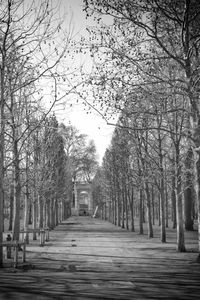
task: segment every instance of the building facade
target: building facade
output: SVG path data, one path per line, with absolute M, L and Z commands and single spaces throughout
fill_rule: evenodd
M 92 215 L 93 213 L 93 208 L 92 193 L 91 184 L 87 182 L 75 182 L 74 185 L 74 189 L 72 205 L 71 209 L 72 215 L 83 215 L 81 216 L 88 215 Z

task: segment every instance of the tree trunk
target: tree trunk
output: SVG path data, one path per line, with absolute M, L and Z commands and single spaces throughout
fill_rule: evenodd
M 8 230 L 10 231 L 12 230 L 13 216 L 13 212 L 14 196 L 14 189 L 13 182 L 10 186 L 10 206 L 9 221 L 9 226 Z
M 129 220 L 128 205 L 128 197 L 127 193 L 128 195 L 127 191 L 127 187 L 125 187 L 125 217 L 126 225 L 126 229 L 129 230 Z
M 47 220 L 47 225 L 50 229 L 51 226 L 50 217 L 50 200 L 46 200 L 46 206 L 47 214 L 46 212 Z
M 54 229 L 55 225 L 54 218 L 54 199 L 51 199 L 50 202 L 50 228 L 53 229 Z
M 2 101 L 2 97 L 1 96 L 0 106 L 1 112 L 1 116 L 0 141 L 0 243 L 4 242 L 3 241 L 3 232 L 4 216 L 4 212 L 3 197 L 4 189 L 3 191 L 4 173 L 4 136 L 4 132 L 2 128 L 4 123 L 5 117 L 4 119 L 3 108 L 1 102 Z M 4 266 L 3 265 L 3 247 L 0 247 L 0 267 Z
M 64 210 L 65 205 L 65 201 L 66 200 L 62 199 L 62 208 L 61 221 L 64 221 L 65 220 L 65 216 L 64 212 L 65 208 Z
M 43 200 L 43 227 L 48 227 L 47 222 L 47 205 L 44 197 Z
M 4 161 L 5 141 L 5 120 L 6 122 L 5 113 L 5 95 L 4 91 L 5 81 L 5 72 L 6 54 L 5 52 L 6 46 L 5 44 L 7 40 L 7 35 L 9 31 L 5 31 L 7 32 L 3 39 L 3 47 L 1 47 L 2 51 L 1 52 L 1 56 L 0 77 L 0 243 L 4 242 L 3 241 L 3 237 L 4 217 Z M 0 247 L 0 267 L 3 267 L 3 247 Z
M 38 204 L 39 214 L 39 218 L 38 222 L 39 228 L 43 228 L 44 226 L 43 222 L 44 210 L 43 212 L 44 208 L 44 205 L 42 196 L 38 196 Z
M 131 194 L 130 196 L 130 192 L 128 193 L 129 197 L 129 203 L 131 218 L 131 231 L 133 232 L 135 231 L 134 220 L 134 191 L 132 186 L 131 190 Z
M 28 224 L 31 225 L 32 223 L 32 204 L 30 201 L 29 210 L 29 217 Z
M 160 197 L 161 203 L 160 207 L 161 223 L 161 242 L 164 243 L 166 242 L 166 236 L 165 219 L 165 202 L 164 185 L 164 174 L 161 174 L 160 185 Z
M 18 146 L 16 141 L 14 141 L 14 158 L 15 156 L 14 165 L 14 207 L 13 226 L 13 240 L 19 241 L 20 229 L 20 200 L 21 192 L 20 173 L 18 153 Z
M 187 155 L 185 161 L 186 175 L 184 195 L 184 206 L 185 224 L 185 229 L 191 231 L 193 230 L 193 220 L 192 216 L 193 202 L 193 180 L 191 171 L 192 169 L 192 160 L 193 156 L 192 149 L 190 148 L 187 153 Z
M 59 200 L 55 199 L 54 204 L 54 212 L 55 226 L 59 225 L 58 224 L 58 201 Z
M 158 130 L 158 142 L 159 160 L 159 168 L 160 182 L 159 186 L 160 194 L 160 208 L 161 226 L 161 242 L 164 243 L 166 242 L 166 236 L 165 219 L 165 193 L 164 186 L 165 188 L 164 182 L 164 178 L 165 178 L 164 174 L 163 159 L 162 142 L 162 138 L 160 130 L 160 126 L 162 121 L 162 117 L 157 117 L 157 122 L 159 127 Z
M 154 197 L 155 199 L 154 188 L 152 184 L 151 193 L 152 207 L 152 224 L 155 225 L 155 204 Z
M 140 187 L 139 194 L 139 234 L 143 234 L 144 233 L 143 228 L 143 192 L 141 188 Z
M 197 199 L 197 205 L 198 223 L 198 240 L 199 252 L 198 259 L 200 262 L 200 154 L 199 150 L 195 150 L 194 153 L 194 160 L 195 162 L 194 167 L 195 165 L 194 170 L 195 184 L 195 188 Z
M 26 232 L 28 229 L 28 225 L 29 217 L 30 207 L 29 209 L 30 203 L 29 190 L 29 186 L 28 182 L 29 176 L 28 172 L 29 156 L 27 152 L 26 155 L 26 162 L 25 179 L 26 183 L 25 184 L 25 190 L 24 207 L 24 226 L 23 226 Z M 28 245 L 29 242 L 29 234 L 27 233 L 25 233 L 25 240 Z
M 37 228 L 37 201 L 36 190 L 34 193 L 33 208 L 33 225 L 32 223 L 33 229 L 35 229 Z M 37 238 L 36 232 L 34 232 L 33 235 L 33 240 L 36 240 Z
M 120 194 L 118 189 L 117 196 L 117 226 L 120 226 L 121 221 L 120 218 L 121 217 L 120 214 Z
M 66 220 L 68 217 L 68 203 L 64 201 L 63 202 L 63 220 Z M 47 203 L 46 205 L 46 216 L 47 214 Z M 47 223 L 46 224 L 48 227 Z
M 105 201 L 104 205 L 105 207 L 104 216 L 104 220 L 107 220 L 107 206 Z
M 124 191 L 122 191 L 122 200 L 121 215 L 121 227 L 124 228 L 125 228 L 125 222 L 124 218 L 125 212 L 125 198 Z
M 161 211 L 161 196 L 159 192 L 158 203 L 158 225 L 161 226 L 161 213 L 160 215 Z
M 113 211 L 114 213 L 113 218 L 114 216 L 114 225 L 117 225 L 117 202 L 116 198 L 115 198 L 113 203 L 114 207 Z
M 108 221 L 112 223 L 112 217 L 111 216 L 112 212 L 111 205 L 111 201 L 109 201 L 109 208 L 108 217 Z
M 176 151 L 175 172 L 176 176 L 175 177 L 175 185 L 176 203 L 177 221 L 177 250 L 180 252 L 186 252 L 185 245 L 184 231 L 183 212 L 182 198 L 181 179 L 181 172 L 179 162 L 179 150 L 177 146 Z
M 168 222 L 169 220 L 168 204 L 168 194 L 167 183 L 165 186 L 165 202 L 166 208 L 165 209 L 166 223 L 166 228 L 170 227 L 169 226 Z
M 176 209 L 177 213 L 177 250 L 180 252 L 184 252 L 186 251 L 185 248 L 184 229 L 183 224 L 183 218 L 182 201 L 182 197 L 180 187 L 178 187 L 178 190 L 176 194 L 176 201 L 177 205 Z
M 30 211 L 29 206 L 30 205 L 29 200 L 29 196 L 28 183 L 26 183 L 26 189 L 24 203 L 24 226 L 23 226 L 25 231 L 29 230 L 28 229 L 29 212 Z M 29 242 L 29 234 L 27 233 L 25 233 L 25 240 L 28 245 Z
M 147 209 L 148 225 L 148 237 L 151 238 L 153 237 L 153 229 L 152 224 L 151 209 L 150 195 L 148 183 L 146 181 L 145 183 L 145 187 L 146 201 Z
M 192 217 L 193 203 L 193 198 L 192 187 L 187 187 L 187 188 L 184 192 L 184 206 L 185 224 L 185 229 L 189 231 L 193 231 L 195 229 L 193 228 L 194 222 Z
M 174 230 L 177 226 L 176 210 L 176 195 L 175 190 L 176 186 L 175 181 L 175 173 L 173 169 L 172 180 L 172 182 L 171 197 L 172 214 L 173 228 Z M 173 168 L 174 170 L 174 167 Z

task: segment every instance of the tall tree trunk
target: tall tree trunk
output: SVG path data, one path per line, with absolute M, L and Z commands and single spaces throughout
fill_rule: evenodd
M 1 56 L 0 73 L 0 243 L 4 242 L 3 241 L 4 219 L 4 161 L 5 141 L 5 120 L 6 122 L 5 113 L 5 76 L 6 54 L 6 47 L 7 37 L 9 32 L 9 28 L 8 26 L 4 36 L 2 36 Z M 3 267 L 3 247 L 0 247 L 0 267 Z M 10 8 L 9 10 L 9 14 L 7 26 L 10 22 Z
M 37 198 L 37 193 L 35 190 L 34 194 L 33 207 L 33 224 L 32 222 L 33 229 L 36 229 L 37 227 L 37 201 L 38 203 Z M 37 238 L 36 232 L 34 232 L 33 235 L 33 240 L 36 240 Z
M 50 199 L 50 228 L 53 229 L 54 229 L 55 225 L 54 218 L 54 199 Z
M 30 200 L 29 211 L 29 217 L 28 224 L 31 225 L 32 223 L 32 204 Z
M 182 192 L 181 185 L 181 171 L 179 163 L 179 149 L 180 148 L 176 147 L 176 151 L 175 170 L 175 175 L 176 173 L 175 180 L 175 185 L 176 203 L 177 223 L 177 250 L 180 252 L 186 252 L 185 245 L 184 228 L 183 213 Z
M 160 195 L 161 203 L 160 207 L 161 223 L 161 242 L 164 243 L 166 242 L 166 236 L 165 219 L 165 202 L 164 185 L 164 174 L 161 175 L 160 184 Z
M 62 210 L 61 217 L 61 221 L 64 221 L 65 219 L 64 209 L 65 205 L 65 201 L 66 200 L 62 199 L 62 208 L 61 212 Z
M 1 92 L 0 111 L 0 127 L 1 125 L 0 130 L 0 243 L 4 242 L 3 241 L 3 235 L 4 215 L 4 203 L 3 198 L 4 200 L 4 188 L 3 184 L 4 180 L 4 130 L 5 126 L 4 106 L 4 93 L 2 90 L 2 68 L 1 71 Z M 3 265 L 3 247 L 0 247 L 0 267 L 4 266 Z
M 145 182 L 145 187 L 146 203 L 147 209 L 148 225 L 148 237 L 151 238 L 153 237 L 153 230 L 152 223 L 151 208 L 150 194 L 149 190 L 149 186 L 147 182 Z
M 54 204 L 55 210 L 54 215 L 55 213 L 55 226 L 59 225 L 58 224 L 58 201 L 59 200 L 55 199 Z
M 122 200 L 121 215 L 121 227 L 124 228 L 125 228 L 125 217 L 124 219 L 125 211 L 125 199 L 124 190 L 122 190 Z
M 120 193 L 119 188 L 118 186 L 117 197 L 117 226 L 120 226 L 121 222 L 120 218 L 121 220 L 121 215 L 120 212 L 121 214 L 120 203 Z
M 44 210 L 43 212 L 44 208 L 43 197 L 39 195 L 38 198 L 38 204 L 39 214 L 39 218 L 38 222 L 39 228 L 43 228 L 44 226 L 43 222 Z
M 141 187 L 139 190 L 139 234 L 143 234 L 144 233 L 143 226 L 143 192 Z
M 161 226 L 161 196 L 159 192 L 158 203 L 158 225 Z
M 64 204 L 63 209 L 63 220 L 66 220 L 68 217 L 68 203 L 64 201 L 63 204 Z M 46 212 L 47 210 L 47 203 L 46 205 Z M 47 223 L 46 225 L 48 226 Z M 47 213 L 46 214 L 47 216 Z
M 184 199 L 184 206 L 185 224 L 185 229 L 188 230 L 192 231 L 193 229 L 193 220 L 192 216 L 193 202 L 193 186 L 192 169 L 192 163 L 193 153 L 191 148 L 188 149 L 187 154 L 185 161 L 186 175 L 185 174 L 186 180 L 185 180 Z
M 14 161 L 14 207 L 13 226 L 13 240 L 19 241 L 20 229 L 20 203 L 21 191 L 20 172 L 19 161 L 18 144 L 16 140 L 14 140 L 14 152 L 13 150 L 14 158 L 15 158 Z
M 168 203 L 168 194 L 167 183 L 165 186 L 165 202 L 166 208 L 165 209 L 166 227 L 167 229 L 169 227 L 168 220 L 169 222 L 169 218 Z
M 10 231 L 12 230 L 13 220 L 13 213 L 14 197 L 14 188 L 13 183 L 11 183 L 10 188 L 10 197 L 9 195 L 10 201 L 10 206 L 9 221 L 9 226 L 8 230 Z
M 131 218 L 131 231 L 133 232 L 135 231 L 134 220 L 134 190 L 132 186 L 131 188 L 131 194 L 130 196 L 130 191 L 128 191 L 128 195 L 129 203 Z
M 176 187 L 175 176 L 174 165 L 173 167 L 172 182 L 171 196 L 171 200 L 172 214 L 172 219 L 173 224 L 172 226 L 174 230 L 177 226 L 176 210 L 176 195 L 175 191 Z
M 50 229 L 51 228 L 50 213 L 50 200 L 48 200 L 50 199 L 46 200 L 46 205 L 47 215 L 46 213 L 47 217 L 47 225 Z
M 108 221 L 112 223 L 112 216 L 111 218 L 112 211 L 111 204 L 112 206 L 111 201 L 109 201 L 109 208 L 108 217 Z
M 151 193 L 152 207 L 152 224 L 155 225 L 155 204 L 154 197 L 155 199 L 154 188 L 152 184 Z
M 43 225 L 44 229 L 46 227 L 48 227 L 47 222 L 47 204 L 45 200 L 45 198 L 43 198 Z
M 23 226 L 25 231 L 29 230 L 28 229 L 29 220 L 30 204 L 29 184 L 28 179 L 29 181 L 28 167 L 29 169 L 28 163 L 29 165 L 29 155 L 27 151 L 26 156 L 26 161 L 25 178 L 25 190 L 24 207 L 24 226 Z M 25 233 L 25 239 L 26 243 L 29 243 L 29 234 L 27 233 Z
M 23 226 L 25 231 L 29 230 L 28 229 L 29 213 L 30 212 L 29 205 L 30 207 L 29 194 L 28 184 L 26 181 L 26 189 L 24 201 L 24 226 Z M 26 243 L 29 243 L 29 237 L 28 233 L 25 233 L 25 239 Z
M 114 216 L 114 225 L 117 225 L 117 201 L 116 196 L 115 194 L 115 198 L 113 203 L 114 207 L 113 211 L 114 213 L 113 218 Z
M 164 178 L 165 178 L 164 174 L 163 159 L 162 140 L 162 136 L 160 130 L 160 128 L 162 124 L 162 115 L 158 116 L 157 115 L 158 133 L 158 142 L 159 168 L 160 182 L 159 186 L 160 196 L 160 208 L 161 226 L 161 242 L 165 243 L 166 241 L 166 237 L 165 218 L 165 193 L 164 186 L 165 188 L 164 182 Z
M 129 230 L 129 220 L 128 205 L 128 196 L 127 187 L 125 187 L 125 215 L 126 229 Z
M 198 238 L 199 252 L 198 259 L 200 262 L 200 153 L 195 150 L 194 154 L 195 166 L 194 170 L 195 184 L 195 189 L 197 197 L 197 205 L 198 223 Z

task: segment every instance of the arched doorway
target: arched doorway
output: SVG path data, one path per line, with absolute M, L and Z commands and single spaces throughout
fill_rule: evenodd
M 75 215 L 80 215 L 84 216 L 85 215 L 92 215 L 93 211 L 93 204 L 92 197 L 91 184 L 90 184 L 86 182 L 76 182 L 74 185 L 74 196 L 72 208 L 72 214 Z

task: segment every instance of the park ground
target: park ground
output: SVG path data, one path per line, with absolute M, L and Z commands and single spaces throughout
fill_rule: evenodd
M 4 268 L 0 269 L 0 300 L 9 299 L 23 300 L 32 299 L 37 300 L 50 299 L 70 299 L 74 300 L 91 299 L 142 299 L 183 299 L 187 300 L 200 299 L 200 264 L 197 260 L 198 253 L 197 231 L 186 232 L 186 246 L 187 252 L 179 254 L 176 250 L 176 230 L 167 228 L 167 243 L 160 243 L 159 226 L 154 226 L 154 238 L 148 239 L 146 228 L 143 236 L 139 235 L 137 227 L 135 232 L 131 232 L 99 219 L 94 219 L 90 217 L 71 217 L 50 232 L 50 239 L 43 247 L 39 247 L 39 241 L 31 241 L 27 247 L 26 263 L 15 269 L 6 263 Z

